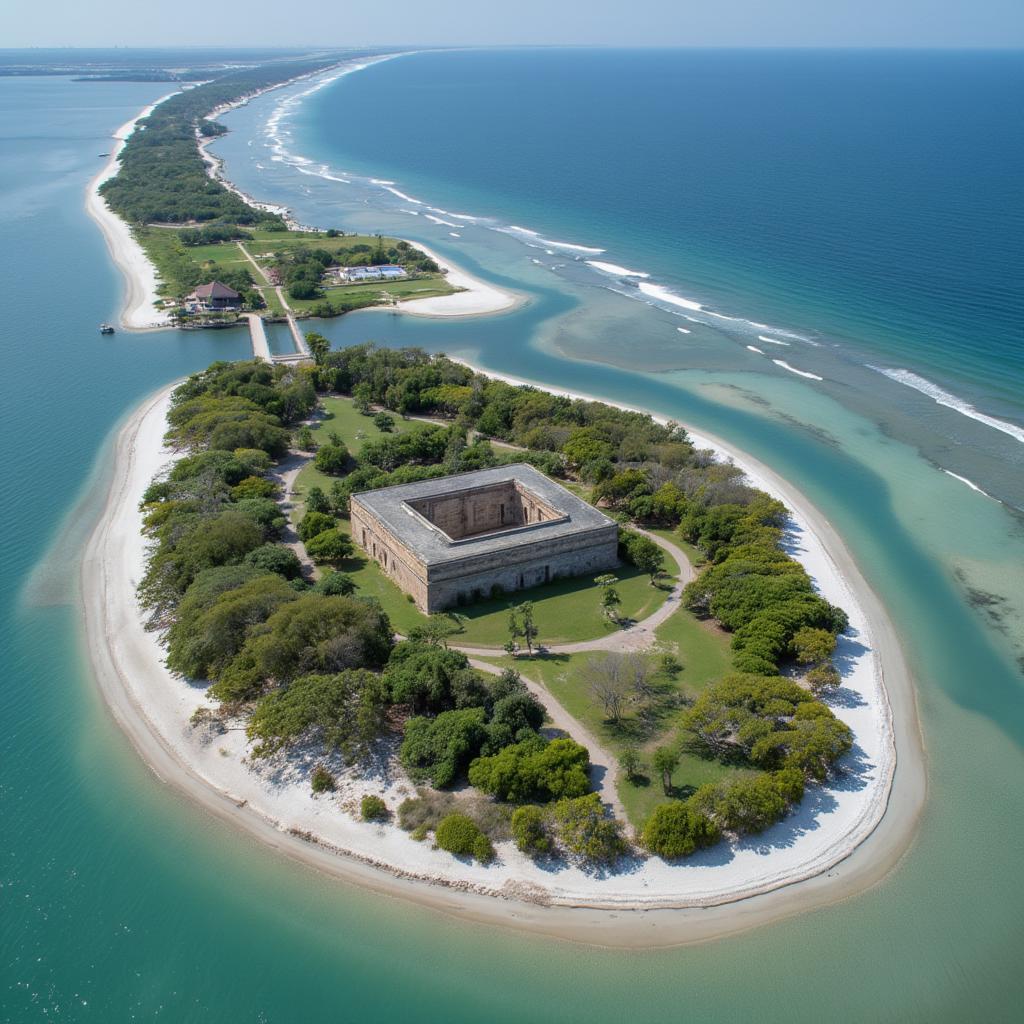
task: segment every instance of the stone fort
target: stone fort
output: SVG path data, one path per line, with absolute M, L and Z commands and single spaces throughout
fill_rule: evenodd
M 518 464 L 384 488 L 351 496 L 351 536 L 401 589 L 412 596 L 418 608 L 427 614 L 501 593 L 521 590 L 561 578 L 606 571 L 617 565 L 618 526 L 610 518 L 527 464 Z

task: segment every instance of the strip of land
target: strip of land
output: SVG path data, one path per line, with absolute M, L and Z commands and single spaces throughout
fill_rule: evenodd
M 498 864 L 467 864 L 425 844 L 414 844 L 394 827 L 367 823 L 311 797 L 305 772 L 278 761 L 258 771 L 245 762 L 247 742 L 239 731 L 206 738 L 187 724 L 203 692 L 167 671 L 157 637 L 143 628 L 134 588 L 144 566 L 145 543 L 140 532 L 139 499 L 153 476 L 174 456 L 162 446 L 169 389 L 143 403 L 119 434 L 109 498 L 83 561 L 82 581 L 89 652 L 107 699 L 140 751 L 160 774 L 221 815 L 235 820 L 277 847 L 336 874 L 466 916 L 600 944 L 647 946 L 693 941 L 733 931 L 848 895 L 881 878 L 907 846 L 925 790 L 910 684 L 888 619 L 832 529 L 805 500 L 766 469 L 744 458 L 742 464 L 766 489 L 783 494 L 796 516 L 791 541 L 827 598 L 842 601 L 856 633 L 843 653 L 843 687 L 850 706 L 835 711 L 855 729 L 857 745 L 844 787 L 814 787 L 794 814 L 760 836 L 729 850 L 714 847 L 678 866 L 651 859 L 604 879 L 572 867 L 552 876 L 513 849 L 501 848 Z M 401 798 L 408 785 L 380 768 L 345 780 L 346 793 L 383 792 L 390 802 Z M 892 783 L 896 749 L 882 672 L 896 708 L 901 766 Z M 481 897 L 515 899 L 515 905 Z
M 122 327 L 130 330 L 142 330 L 165 327 L 170 323 L 169 315 L 156 309 L 159 298 L 159 281 L 156 269 L 124 220 L 113 213 L 99 191 L 101 185 L 117 173 L 119 154 L 138 123 L 149 115 L 155 107 L 175 93 L 170 93 L 139 111 L 138 115 L 113 134 L 116 143 L 105 166 L 89 184 L 86 194 L 85 208 L 101 229 L 112 259 L 124 278 L 125 288 L 122 308 L 119 319 Z

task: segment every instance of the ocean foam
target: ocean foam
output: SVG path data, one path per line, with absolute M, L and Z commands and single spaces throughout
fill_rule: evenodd
M 993 500 L 998 500 L 967 478 L 946 469 L 941 470 L 947 475 L 965 484 L 973 490 Z
M 686 334 L 688 335 L 692 333 L 688 328 L 677 327 L 676 330 L 680 333 Z
M 911 388 L 931 398 L 938 404 L 952 409 L 960 414 L 977 421 L 1008 435 L 1024 444 L 1024 428 L 981 412 L 969 402 L 956 396 L 923 377 L 906 369 L 888 369 L 867 364 L 870 368 L 896 382 Z
M 422 201 L 414 198 L 389 185 L 383 185 L 382 187 L 387 191 L 404 201 L 418 205 L 425 205 Z
M 458 227 L 461 225 L 443 219 L 429 213 L 424 214 L 426 219 L 438 225 L 453 227 Z
M 695 311 L 704 311 L 702 305 L 693 301 L 677 295 L 666 287 L 660 285 L 642 282 L 637 286 L 641 292 L 653 299 Z
M 765 355 L 765 352 L 761 349 L 749 344 L 745 347 L 750 351 L 761 355 Z
M 631 270 L 615 264 L 592 260 L 585 260 L 587 264 L 597 269 L 606 273 L 621 277 L 627 277 L 650 278 L 648 273 Z
M 543 238 L 537 231 L 517 225 L 509 225 L 505 227 L 498 226 L 493 230 L 519 237 L 527 244 L 536 247 L 542 247 L 598 255 L 604 253 L 606 249 L 580 245 L 575 243 L 565 242 Z
M 789 347 L 790 342 L 779 340 L 762 335 L 758 335 L 758 340 L 770 344 Z
M 796 368 L 784 361 L 779 359 L 773 359 L 772 362 L 788 371 L 808 379 L 822 381 L 823 377 L 808 371 L 804 371 Z

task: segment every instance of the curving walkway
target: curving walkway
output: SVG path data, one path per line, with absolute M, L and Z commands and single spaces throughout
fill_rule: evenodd
M 570 654 L 597 651 L 638 651 L 648 649 L 654 642 L 656 629 L 672 615 L 679 606 L 682 592 L 686 585 L 696 578 L 696 573 L 688 557 L 682 549 L 672 542 L 639 527 L 632 528 L 652 540 L 675 559 L 679 567 L 678 579 L 663 603 L 652 613 L 642 620 L 611 634 L 590 640 L 558 644 L 544 645 L 543 650 L 550 653 Z M 500 657 L 505 653 L 503 648 L 465 646 L 452 644 L 450 645 L 472 657 Z

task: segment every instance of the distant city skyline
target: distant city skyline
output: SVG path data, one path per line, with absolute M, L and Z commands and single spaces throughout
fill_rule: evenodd
M 635 0 L 627 6 L 610 0 L 520 0 L 514 5 L 465 0 L 383 0 L 375 4 L 336 0 L 310 0 L 293 10 L 267 0 L 220 0 L 215 5 L 197 0 L 181 0 L 157 7 L 141 6 L 134 0 L 52 0 L 47 5 L 10 7 L 0 23 L 3 47 L 181 46 L 185 45 L 315 47 L 346 46 L 537 45 L 776 47 L 881 47 L 1024 48 L 1024 4 L 1019 0 L 812 0 L 717 0 Z

